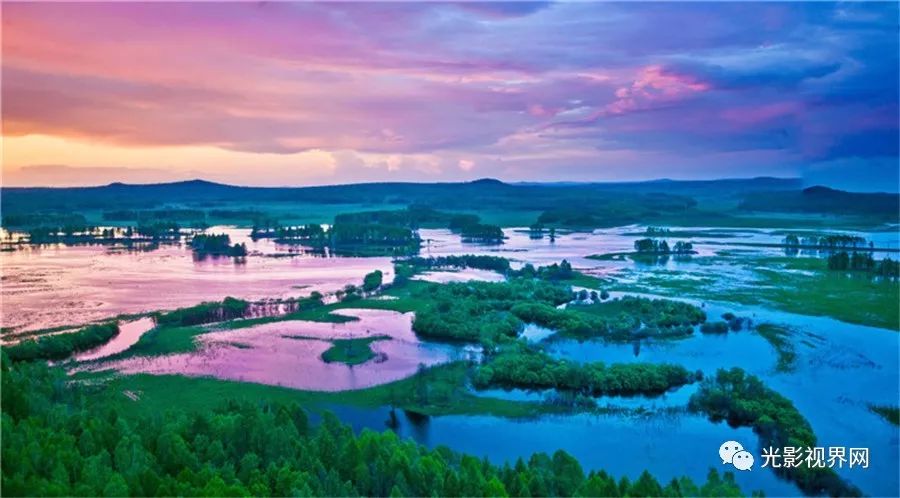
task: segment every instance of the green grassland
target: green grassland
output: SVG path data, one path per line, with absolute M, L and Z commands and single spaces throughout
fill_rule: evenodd
M 345 405 L 363 408 L 389 406 L 427 415 L 491 415 L 507 417 L 531 417 L 565 409 L 536 402 L 515 401 L 474 395 L 465 388 L 469 368 L 465 363 L 457 362 L 425 369 L 410 378 L 365 389 L 336 392 L 303 391 L 275 386 L 198 377 L 167 375 L 160 376 L 144 374 L 121 376 L 109 372 L 89 375 L 80 374 L 74 378 L 94 386 L 93 396 L 125 413 L 152 412 L 164 412 L 172 407 L 188 411 L 203 411 L 219 405 L 223 399 L 257 402 L 264 400 L 274 402 L 296 402 L 310 410 L 323 410 L 335 405 Z M 139 395 L 137 402 L 124 395 L 125 390 Z
M 900 331 L 900 283 L 873 279 L 866 275 L 829 271 L 825 260 L 814 258 L 762 256 L 731 252 L 721 252 L 716 256 L 693 258 L 698 268 L 688 270 L 643 268 L 639 270 L 626 270 L 620 275 L 636 281 L 627 283 L 621 282 L 613 285 L 612 290 L 655 293 L 752 305 L 764 305 L 794 313 L 816 316 L 827 316 L 846 322 Z M 727 273 L 715 270 L 718 264 L 732 265 L 746 270 L 751 278 L 734 278 Z
M 390 340 L 391 336 L 383 335 L 357 338 L 343 339 L 329 339 L 325 340 L 320 338 L 298 335 L 284 335 L 283 337 L 300 340 L 311 340 L 331 342 L 332 346 L 321 355 L 321 359 L 327 363 L 343 363 L 350 366 L 358 365 L 367 362 L 376 356 L 370 346 L 373 342 L 381 340 Z
M 322 355 L 322 360 L 327 363 L 343 363 L 349 365 L 356 365 L 364 363 L 376 357 L 370 346 L 372 342 L 380 340 L 390 339 L 390 336 L 378 336 L 374 337 L 345 339 L 336 339 L 332 340 L 332 347 L 325 351 Z

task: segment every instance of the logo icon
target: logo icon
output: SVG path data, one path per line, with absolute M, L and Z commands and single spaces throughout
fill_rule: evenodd
M 731 464 L 737 469 L 743 471 L 747 471 L 751 470 L 754 463 L 754 458 L 752 454 L 745 450 L 741 443 L 734 441 L 727 441 L 719 447 L 719 455 L 722 460 L 722 464 Z

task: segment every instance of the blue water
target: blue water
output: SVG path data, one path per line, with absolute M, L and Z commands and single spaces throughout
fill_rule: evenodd
M 797 357 L 795 370 L 786 373 L 776 371 L 777 355 L 775 349 L 755 332 L 746 330 L 720 335 L 695 334 L 689 338 L 673 341 L 628 344 L 563 340 L 552 341 L 546 346 L 553 354 L 579 362 L 671 362 L 710 375 L 720 368 L 740 367 L 762 379 L 766 385 L 788 398 L 809 421 L 821 445 L 870 448 L 870 465 L 868 469 L 836 469 L 840 475 L 858 486 L 867 494 L 882 496 L 896 496 L 900 487 L 900 430 L 868 409 L 868 404 L 897 405 L 900 388 L 898 357 L 900 350 L 900 334 L 889 330 L 845 323 L 833 319 L 766 310 L 758 307 L 706 302 L 702 304 L 711 320 L 727 311 L 753 319 L 756 324 L 766 322 L 787 325 L 794 331 L 791 337 Z
M 550 335 L 541 342 L 550 354 L 580 362 L 670 362 L 711 375 L 718 369 L 738 366 L 763 379 L 769 387 L 789 398 L 812 425 L 820 445 L 870 448 L 870 468 L 836 469 L 839 474 L 871 496 L 896 496 L 900 487 L 898 468 L 900 461 L 900 431 L 867 408 L 869 403 L 895 405 L 900 387 L 897 356 L 900 334 L 887 330 L 844 323 L 830 318 L 812 317 L 724 303 L 698 302 L 712 320 L 729 311 L 758 323 L 768 322 L 790 326 L 797 359 L 793 372 L 778 372 L 776 350 L 756 332 L 747 329 L 722 335 L 695 334 L 682 340 L 632 343 L 578 342 Z M 770 496 L 797 496 L 800 490 L 761 466 L 759 439 L 749 428 L 732 428 L 723 423 L 715 424 L 701 416 L 687 413 L 684 408 L 697 385 L 690 385 L 653 397 L 597 397 L 598 407 L 613 409 L 612 413 L 545 416 L 534 420 L 517 420 L 488 416 L 445 416 L 420 420 L 397 412 L 396 432 L 430 447 L 446 445 L 456 450 L 486 457 L 498 463 L 562 448 L 577 458 L 585 469 L 604 469 L 615 475 L 634 478 L 647 468 L 662 482 L 683 474 L 703 483 L 710 467 L 728 470 L 718 459 L 717 448 L 725 440 L 738 440 L 758 458 L 753 471 L 734 473 L 745 493 L 760 489 Z M 389 409 L 369 410 L 335 407 L 340 417 L 357 428 L 386 429 Z M 541 401 L 552 395 L 548 392 L 489 390 L 478 394 L 516 400 Z
M 520 457 L 524 459 L 537 452 L 551 454 L 561 448 L 579 460 L 585 471 L 603 469 L 617 477 L 626 476 L 635 480 L 646 468 L 662 483 L 681 476 L 689 476 L 698 484 L 704 482 L 710 468 L 734 472 L 743 491 L 764 490 L 768 496 L 791 496 L 800 494 L 794 486 L 776 477 L 769 469 L 755 468 L 748 472 L 740 472 L 721 463 L 718 454 L 719 445 L 728 440 L 738 440 L 759 454 L 756 437 L 749 428 L 732 428 L 723 423 L 715 424 L 702 417 L 688 414 L 618 415 L 594 415 L 546 416 L 532 420 L 517 420 L 488 416 L 443 416 L 424 419 L 411 418 L 398 410 L 395 432 L 402 437 L 410 437 L 419 443 L 432 448 L 444 445 L 459 451 L 487 458 L 496 463 L 513 462 Z M 371 410 L 346 407 L 332 407 L 338 416 L 357 430 L 364 428 L 383 430 L 390 416 L 387 408 Z

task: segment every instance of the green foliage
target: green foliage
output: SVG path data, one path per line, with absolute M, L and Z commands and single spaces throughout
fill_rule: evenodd
M 133 229 L 133 233 L 154 240 L 176 240 L 180 238 L 181 234 L 179 226 L 176 222 L 168 221 L 157 221 L 153 222 L 144 222 L 140 223 Z
M 498 354 L 477 369 L 474 378 L 475 386 L 481 388 L 495 387 L 533 389 L 555 389 L 575 392 L 592 396 L 611 395 L 659 394 L 671 389 L 694 382 L 698 377 L 679 365 L 647 363 L 633 363 L 606 365 L 602 363 L 579 364 L 555 358 L 540 352 L 518 348 Z
M 322 225 L 318 224 L 308 224 L 297 226 L 272 226 L 268 223 L 261 226 L 254 223 L 250 235 L 253 240 L 264 238 L 272 238 L 279 242 L 288 243 L 288 242 L 309 241 L 321 244 L 325 240 L 326 232 Z
M 524 322 L 536 324 L 556 331 L 565 334 L 578 337 L 589 337 L 606 335 L 609 330 L 607 321 L 599 317 L 583 313 L 578 313 L 565 309 L 559 309 L 548 304 L 523 302 L 517 304 L 511 309 L 512 313 Z
M 355 365 L 364 363 L 370 360 L 376 356 L 370 347 L 371 343 L 378 340 L 390 339 L 390 336 L 376 336 L 372 337 L 345 339 L 337 339 L 331 340 L 333 346 L 322 354 L 322 360 L 327 363 L 339 362 L 349 365 Z
M 900 409 L 896 406 L 891 406 L 869 405 L 870 410 L 881 416 L 890 423 L 896 426 L 900 426 Z
M 142 223 L 164 221 L 196 223 L 205 221 L 206 212 L 196 209 L 178 209 L 166 208 L 168 209 L 146 210 L 121 210 L 105 211 L 101 214 L 104 221 L 137 221 Z
M 480 224 L 481 220 L 478 215 L 470 214 L 457 214 L 459 215 L 454 215 L 450 218 L 448 227 L 451 231 L 458 232 L 467 226 Z
M 849 254 L 845 251 L 841 251 L 832 254 L 828 257 L 827 264 L 829 270 L 836 271 L 849 271 L 866 272 L 874 276 L 895 280 L 900 276 L 900 262 L 894 261 L 890 258 L 885 258 L 877 262 L 869 252 L 864 253 L 855 251 Z
M 191 240 L 190 245 L 195 254 L 202 256 L 210 255 L 221 256 L 242 257 L 247 255 L 247 251 L 246 244 L 242 243 L 231 245 L 230 238 L 227 234 L 195 234 Z
M 588 496 L 600 493 L 616 496 L 735 496 L 741 494 L 730 473 L 722 479 L 714 470 L 701 488 L 685 477 L 663 486 L 647 472 L 632 484 L 626 479 L 618 481 L 602 471 L 585 474 L 576 460 L 560 450 L 552 456 L 538 453 L 526 461 L 500 466 L 443 448 L 432 450 L 399 438 L 392 432 L 376 433 L 365 429 L 358 435 L 327 412 L 318 426 L 310 426 L 306 412 L 296 404 L 223 402 L 215 410 L 186 412 L 175 406 L 166 411 L 125 417 L 108 406 L 94 406 L 79 386 L 67 387 L 65 372 L 37 363 L 17 364 L 11 369 L 4 357 L 2 381 L 2 485 L 4 496 L 289 496 L 482 496 L 529 495 Z
M 376 270 L 365 275 L 363 283 L 363 290 L 367 292 L 373 291 L 377 289 L 382 285 L 383 281 L 383 274 L 380 270 Z
M 2 348 L 11 360 L 26 361 L 41 359 L 50 360 L 57 360 L 66 358 L 77 352 L 89 350 L 104 344 L 114 337 L 119 334 L 119 327 L 115 322 L 101 324 L 89 325 L 76 332 L 48 335 L 34 339 L 27 340 L 13 346 L 9 346 Z
M 327 233 L 331 246 L 337 248 L 357 246 L 377 246 L 404 251 L 418 250 L 421 241 L 416 233 L 409 228 L 379 224 L 337 223 Z
M 68 226 L 73 227 L 83 227 L 87 225 L 87 221 L 83 215 L 76 213 L 53 211 L 44 211 L 32 213 L 18 213 L 10 214 L 4 213 L 2 217 L 2 226 L 5 228 L 21 228 L 49 226 L 58 227 Z
M 640 254 L 690 254 L 694 252 L 692 242 L 678 241 L 671 248 L 666 240 L 660 240 L 649 238 L 645 238 L 634 241 L 634 249 Z
M 410 228 L 415 230 L 423 226 L 447 226 L 456 215 L 436 210 L 426 206 L 418 205 L 411 205 L 403 210 L 386 210 L 343 213 L 335 216 L 334 224 L 380 224 Z
M 571 264 L 567 260 L 563 259 L 559 264 L 555 263 L 548 265 L 535 268 L 530 263 L 526 264 L 519 270 L 512 274 L 528 278 L 538 278 L 552 281 L 571 280 L 579 276 L 572 268 Z
M 415 271 L 443 268 L 468 268 L 488 270 L 504 274 L 508 272 L 510 268 L 509 260 L 502 257 L 482 255 L 448 255 L 450 256 L 413 257 L 397 261 L 395 264 L 402 264 L 412 267 Z
M 419 335 L 434 339 L 479 342 L 490 345 L 503 338 L 516 336 L 523 324 L 511 311 L 516 304 L 530 302 L 558 305 L 569 300 L 569 292 L 564 288 L 545 281 L 519 278 L 504 282 L 495 283 L 481 282 L 453 283 L 420 287 L 416 297 L 428 304 L 417 310 L 412 329 Z
M 613 339 L 625 339 L 633 337 L 678 337 L 693 334 L 693 327 L 705 321 L 707 316 L 700 308 L 691 304 L 667 299 L 653 299 L 630 296 L 587 304 L 580 302 L 569 303 L 566 311 L 589 314 L 599 319 L 593 327 L 594 334 Z M 587 336 L 575 333 L 580 337 Z
M 766 387 L 758 377 L 746 374 L 740 367 L 727 370 L 718 370 L 715 376 L 703 381 L 698 392 L 691 397 L 688 408 L 705 413 L 713 421 L 725 420 L 732 426 L 749 426 L 759 435 L 762 447 L 815 447 L 817 440 L 809 423 L 787 398 Z M 794 467 L 782 466 L 772 470 L 795 483 L 807 495 L 857 496 L 861 494 L 857 488 L 841 479 L 831 468 L 808 467 L 804 466 Z
M 179 309 L 158 315 L 157 322 L 159 326 L 191 326 L 233 319 L 242 317 L 249 307 L 249 302 L 231 297 L 227 297 L 221 302 L 206 302 L 193 306 Z
M 502 243 L 505 237 L 502 230 L 499 226 L 476 223 L 463 226 L 459 230 L 461 237 L 464 242 L 471 242 L 497 244 Z

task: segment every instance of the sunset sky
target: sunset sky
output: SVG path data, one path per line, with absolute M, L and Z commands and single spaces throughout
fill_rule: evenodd
M 359 3 L 178 3 L 2 3 L 3 185 L 91 185 L 118 181 L 140 183 L 199 178 L 239 185 L 299 185 L 378 181 L 454 181 L 493 177 L 509 181 L 602 181 L 770 176 L 792 176 L 854 190 L 898 191 L 898 3 L 816 3 Z

